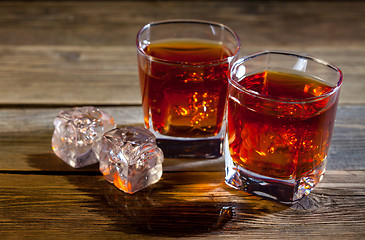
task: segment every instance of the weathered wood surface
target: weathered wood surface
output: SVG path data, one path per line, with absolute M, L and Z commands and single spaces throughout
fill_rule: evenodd
M 337 1 L 265 1 L 261 2 L 241 1 L 168 1 L 56 2 L 18 2 L 6 1 L 0 3 L 0 105 L 92 105 L 96 104 L 117 105 L 123 104 L 132 105 L 141 104 L 136 62 L 135 38 L 139 29 L 149 21 L 173 18 L 195 18 L 222 22 L 234 29 L 242 40 L 242 55 L 268 49 L 280 49 L 303 52 L 326 59 L 337 65 L 344 71 L 345 79 L 340 102 L 344 104 L 365 104 L 365 88 L 361 81 L 365 78 L 365 49 L 365 23 L 362 16 L 365 11 L 365 2 Z
M 62 108 L 39 109 L 37 108 L 15 109 L 0 109 L 0 154 L 0 171 L 50 171 L 54 172 L 61 171 L 97 171 L 97 166 L 94 166 L 75 170 L 65 164 L 53 154 L 51 147 L 51 140 L 54 127 L 53 120 L 57 114 Z M 333 170 L 365 170 L 365 106 L 340 106 L 338 110 L 328 163 L 328 169 Z M 169 159 L 165 163 L 165 170 L 172 171 L 178 170 L 181 171 L 223 171 L 224 167 L 224 160 L 198 162 L 189 160 L 177 161 Z M 128 125 L 142 126 L 142 119 L 141 107 L 100 107 L 114 117 L 116 122 L 119 126 Z
M 136 48 L 121 46 L 117 47 L 51 46 L 0 46 L 0 105 L 48 105 L 52 106 L 73 105 L 137 105 L 141 104 L 136 55 Z M 307 53 L 330 61 L 339 66 L 344 73 L 344 83 L 341 91 L 340 104 L 365 104 L 365 87 L 363 83 L 365 76 L 365 44 L 359 47 L 348 47 L 339 49 L 338 47 L 311 47 L 293 48 L 285 46 L 279 48 L 283 50 L 293 50 Z M 243 53 L 251 53 L 265 49 L 243 47 Z
M 1 193 L 0 198 L 1 206 L 0 235 L 1 239 L 21 239 L 25 237 L 32 239 L 62 239 L 66 238 L 89 239 L 160 239 L 166 237 L 181 237 L 219 239 L 285 239 L 303 238 L 328 239 L 362 239 L 365 235 L 365 211 L 365 171 L 329 171 L 324 179 L 309 197 L 290 207 L 234 190 L 223 184 L 223 172 L 199 172 L 165 173 L 160 182 L 134 195 L 122 193 L 104 180 L 102 176 L 74 175 L 46 175 L 0 174 Z
M 364 18 L 365 2 L 359 1 L 186 1 L 0 1 L 0 239 L 161 239 L 165 238 L 214 239 L 365 239 L 365 234 L 365 108 L 365 23 Z M 286 206 L 230 189 L 223 182 L 223 161 L 165 161 L 165 172 L 160 182 L 134 195 L 124 194 L 106 182 L 98 171 L 97 165 L 79 169 L 70 168 L 54 155 L 51 150 L 52 122 L 57 113 L 64 108 L 79 105 L 97 105 L 113 115 L 119 125 L 142 125 L 142 118 L 136 60 L 135 39 L 137 31 L 148 22 L 173 18 L 192 18 L 221 22 L 236 30 L 243 44 L 241 56 L 266 49 L 279 49 L 303 52 L 326 59 L 344 70 L 344 80 L 326 176 L 309 197 L 291 207 Z
M 264 1 L 257 2 L 249 1 L 192 0 L 183 1 L 129 1 L 68 1 L 64 2 L 56 1 L 31 1 L 27 2 L 9 1 L 3 1 L 0 6 L 0 44 L 13 45 L 81 45 L 102 46 L 111 45 L 115 46 L 126 45 L 133 46 L 137 30 L 148 22 L 163 19 L 190 18 L 216 21 L 224 23 L 235 29 L 242 39 L 243 43 L 252 46 L 321 46 L 336 45 L 340 47 L 363 45 L 365 38 L 363 16 L 365 5 L 362 1 Z

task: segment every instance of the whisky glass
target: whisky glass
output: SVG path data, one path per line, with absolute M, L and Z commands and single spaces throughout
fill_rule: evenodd
M 322 178 L 324 174 L 334 126 L 336 112 L 343 75 L 340 69 L 323 60 L 300 53 L 277 51 L 266 51 L 244 57 L 233 64 L 229 78 L 227 121 L 227 131 L 225 145 L 226 183 L 231 187 L 289 204 L 297 201 L 310 192 Z
M 240 42 L 235 32 L 223 24 L 211 22 L 194 20 L 169 20 L 149 23 L 140 30 L 137 36 L 138 63 L 145 127 L 155 134 L 159 146 L 164 152 L 166 158 L 219 158 L 223 153 L 224 123 L 225 111 L 228 82 L 228 74 L 230 65 L 236 58 L 240 48 Z

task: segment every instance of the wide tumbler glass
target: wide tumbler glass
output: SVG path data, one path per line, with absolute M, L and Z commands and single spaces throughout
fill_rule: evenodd
M 271 198 L 284 203 L 293 203 L 309 193 L 322 178 L 325 171 L 335 118 L 340 88 L 342 81 L 342 73 L 337 67 L 319 59 L 303 54 L 279 51 L 265 51 L 239 59 L 232 67 L 229 79 L 227 122 L 227 137 L 225 143 L 226 183 L 231 186 L 258 195 Z
M 145 127 L 156 135 L 159 146 L 163 149 L 165 157 L 188 158 L 216 158 L 222 155 L 223 149 L 222 143 L 224 128 L 223 120 L 225 115 L 225 110 L 228 82 L 228 75 L 230 64 L 236 57 L 240 48 L 240 43 L 236 34 L 230 29 L 222 24 L 218 23 L 194 20 L 168 20 L 148 24 L 141 29 L 137 36 L 138 63 Z

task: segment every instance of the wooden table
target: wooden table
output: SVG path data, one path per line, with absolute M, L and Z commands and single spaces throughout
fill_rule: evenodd
M 0 235 L 0 239 L 162 239 L 166 238 L 249 239 L 365 239 L 365 233 L 365 43 L 365 2 L 357 1 L 226 1 L 84 1 L 75 2 L 47 1 L 0 1 Z M 75 106 L 96 105 L 113 115 L 119 125 L 142 125 L 140 94 L 136 63 L 135 37 L 138 30 L 149 21 L 172 18 L 192 18 L 222 22 L 236 30 L 243 43 L 242 55 L 266 49 L 280 49 L 303 52 L 328 60 L 343 70 L 344 80 L 326 176 L 313 192 L 299 203 L 290 207 L 231 189 L 224 184 L 223 162 L 166 161 L 164 174 L 160 182 L 134 195 L 125 194 L 106 182 L 100 174 L 97 165 L 75 170 L 69 167 L 54 155 L 51 148 L 52 122 L 59 110 Z

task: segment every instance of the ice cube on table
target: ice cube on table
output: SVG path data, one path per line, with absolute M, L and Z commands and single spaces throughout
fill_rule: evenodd
M 162 150 L 156 145 L 156 138 L 151 132 L 143 128 L 128 127 L 124 128 L 117 128 L 105 133 L 102 137 L 100 144 L 100 170 L 103 174 L 106 180 L 112 183 L 118 188 L 127 193 L 133 193 L 138 191 L 159 181 L 162 175 L 162 165 L 164 158 Z
M 77 107 L 59 112 L 57 116 L 54 120 L 54 124 L 55 128 L 52 139 L 52 148 L 55 154 L 65 162 L 71 166 L 71 167 L 78 168 L 96 163 L 98 157 L 94 152 L 92 148 L 93 145 L 98 146 L 103 133 L 117 127 L 114 120 L 110 115 L 99 109 L 91 106 L 86 106 L 84 107 Z

